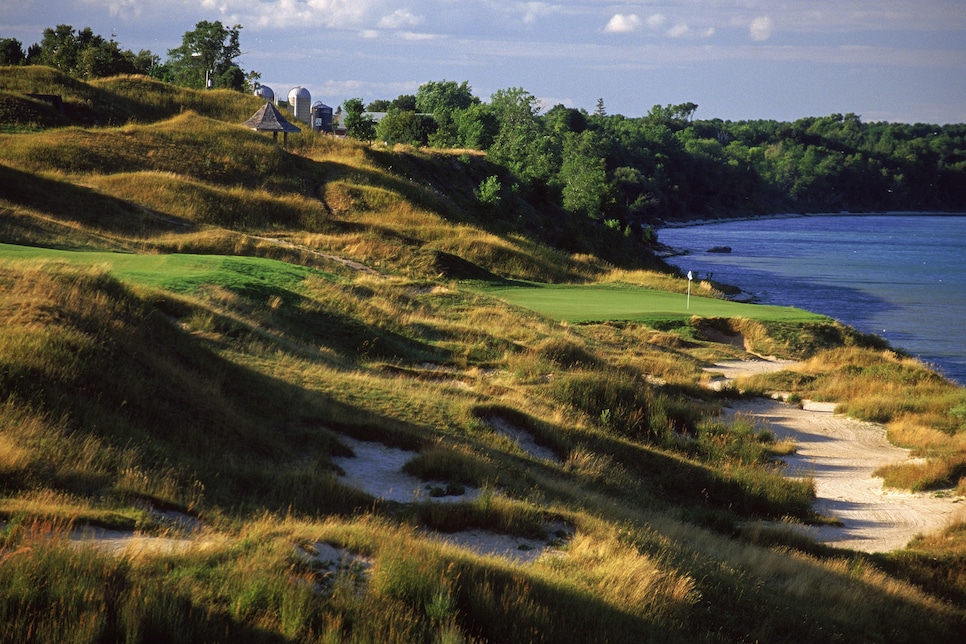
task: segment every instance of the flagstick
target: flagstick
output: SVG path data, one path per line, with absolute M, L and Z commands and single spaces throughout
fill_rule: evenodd
M 687 275 L 688 281 L 687 305 L 688 311 L 690 307 L 690 298 L 691 286 L 691 282 L 693 278 L 693 274 L 690 270 Z

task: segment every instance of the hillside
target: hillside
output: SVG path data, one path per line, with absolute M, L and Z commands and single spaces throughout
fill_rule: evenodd
M 888 474 L 895 485 L 957 495 L 966 491 L 966 392 L 872 338 L 808 312 L 726 302 L 717 284 L 696 283 L 686 310 L 687 281 L 664 271 L 644 242 L 511 189 L 488 204 L 475 193 L 489 176 L 514 186 L 514 175 L 478 152 L 368 146 L 302 131 L 286 149 L 238 125 L 260 106 L 257 99 L 228 92 L 191 92 L 133 76 L 84 84 L 45 68 L 0 68 L 0 614 L 0 641 L 340 641 L 441 642 L 594 641 L 952 641 L 966 624 L 966 550 L 961 523 L 894 552 L 871 554 L 819 544 L 799 528 L 836 522 L 814 511 L 814 481 L 786 476 L 779 459 L 795 449 L 749 417 L 723 412 L 738 397 L 773 391 L 837 402 L 853 416 L 880 423 L 924 458 Z M 803 360 L 799 368 L 748 379 L 715 392 L 709 370 L 718 360 L 751 358 L 751 353 Z M 412 488 L 380 495 L 367 490 L 384 472 L 355 473 L 354 467 L 376 452 L 395 459 Z M 63 114 L 25 93 L 62 95 Z M 497 537 L 512 545 L 496 554 L 474 544 Z

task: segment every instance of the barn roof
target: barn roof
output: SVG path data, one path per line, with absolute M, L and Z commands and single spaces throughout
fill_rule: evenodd
M 295 133 L 301 131 L 300 128 L 287 121 L 272 103 L 266 102 L 264 106 L 258 110 L 255 114 L 242 124 L 257 131 Z

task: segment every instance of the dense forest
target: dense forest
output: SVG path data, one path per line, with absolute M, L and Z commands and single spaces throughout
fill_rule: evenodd
M 537 98 L 520 87 L 497 91 L 486 104 L 472 94 L 468 84 L 443 81 L 423 84 L 416 95 L 369 103 L 368 110 L 389 112 L 370 135 L 364 126 L 349 133 L 391 143 L 481 149 L 523 179 L 529 189 L 541 191 L 569 210 L 620 224 L 704 216 L 720 217 L 781 212 L 825 212 L 885 210 L 966 210 L 966 125 L 863 123 L 855 113 L 803 119 L 793 122 L 704 120 L 693 118 L 698 107 L 695 103 L 652 107 L 645 116 L 636 118 L 607 114 L 602 98 L 593 113 L 558 105 L 543 111 Z M 350 108 L 361 105 L 361 99 L 353 99 Z
M 481 150 L 508 172 L 502 177 L 492 176 L 479 185 L 479 202 L 510 217 L 519 195 L 590 218 L 631 235 L 649 237 L 653 226 L 668 220 L 793 212 L 886 211 L 966 211 L 966 124 L 945 125 L 862 122 L 857 114 L 804 118 L 791 123 L 767 120 L 735 121 L 695 118 L 697 104 L 655 105 L 641 118 L 607 114 L 603 97 L 592 113 L 558 104 L 546 110 L 538 98 L 521 87 L 499 90 L 486 102 L 474 95 L 468 82 L 442 81 L 421 84 L 416 94 L 368 102 L 356 97 L 343 102 L 344 124 L 350 137 L 372 142 Z M 257 89 L 260 74 L 239 68 L 241 25 L 227 28 L 219 22 L 199 22 L 164 62 L 150 51 L 122 51 L 116 42 L 64 24 L 44 31 L 42 41 L 25 49 L 18 40 L 0 37 L 0 64 L 42 64 L 83 79 L 136 72 L 187 87 L 227 88 L 242 91 Z

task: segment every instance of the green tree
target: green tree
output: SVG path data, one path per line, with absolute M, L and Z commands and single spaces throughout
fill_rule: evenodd
M 550 131 L 558 135 L 561 135 L 566 132 L 583 132 L 588 126 L 586 114 L 580 110 L 568 108 L 561 104 L 558 104 L 545 113 L 542 117 L 545 124 Z
M 453 81 L 442 81 L 425 83 L 418 88 L 415 100 L 415 109 L 419 112 L 432 115 L 436 123 L 436 130 L 429 142 L 435 147 L 452 147 L 459 145 L 460 139 L 457 114 L 480 102 L 478 98 L 473 95 L 470 87 L 466 81 L 459 84 Z
M 375 126 L 375 135 L 379 140 L 391 145 L 398 143 L 409 144 L 418 147 L 427 145 L 428 139 L 435 129 L 435 125 L 431 117 L 407 110 L 403 110 L 391 107 L 389 113 Z
M 45 28 L 41 43 L 27 52 L 26 60 L 30 64 L 38 64 L 51 66 L 75 77 L 89 79 L 128 73 L 143 73 L 145 69 L 137 67 L 139 63 L 143 65 L 145 60 L 151 58 L 150 52 L 142 51 L 138 56 L 127 50 L 122 51 L 115 41 L 106 39 L 96 34 L 88 27 L 76 32 L 72 26 L 63 24 L 53 28 Z
M 496 175 L 491 175 L 480 182 L 479 186 L 474 190 L 474 194 L 480 204 L 487 206 L 497 206 L 501 200 L 502 185 Z
M 375 123 L 371 116 L 365 113 L 364 105 L 361 98 L 350 98 L 345 101 L 342 106 L 345 114 L 343 123 L 346 129 L 346 136 L 371 143 L 376 135 L 376 128 Z
M 595 219 L 600 218 L 609 189 L 606 176 L 605 161 L 601 155 L 599 147 L 593 131 L 588 130 L 581 133 L 568 132 L 564 137 L 563 156 L 558 179 L 561 184 L 562 204 L 566 209 L 578 214 Z
M 0 65 L 20 65 L 24 63 L 26 59 L 26 55 L 23 49 L 22 43 L 16 39 L 12 38 L 2 38 L 0 41 Z
M 539 110 L 538 101 L 533 95 L 521 88 L 510 88 L 506 90 L 498 90 L 491 98 L 490 106 L 499 126 L 499 130 L 489 151 L 489 155 L 493 161 L 503 165 L 523 180 L 532 185 L 548 180 L 557 164 L 553 141 L 547 136 L 542 123 L 537 117 Z
M 597 99 L 596 107 L 594 112 L 594 116 L 599 117 L 606 117 L 607 115 L 603 97 Z
M 371 102 L 365 106 L 365 110 L 369 112 L 388 112 L 391 106 L 391 102 L 386 99 L 378 99 Z
M 246 73 L 236 64 L 236 59 L 241 55 L 240 42 L 241 24 L 227 29 L 220 21 L 211 22 L 202 21 L 195 24 L 195 29 L 184 34 L 181 46 L 168 51 L 168 66 L 173 81 L 180 85 L 197 89 L 206 87 L 217 88 L 226 88 L 242 91 L 247 90 Z
M 662 124 L 674 129 L 682 129 L 686 127 L 690 124 L 698 105 L 692 102 L 681 103 L 683 104 L 673 105 L 669 104 L 665 106 L 654 105 L 649 112 L 647 116 L 648 121 L 654 124 Z
M 491 147 L 499 131 L 499 124 L 495 115 L 489 105 L 478 103 L 454 113 L 459 146 L 472 149 L 486 150 Z

